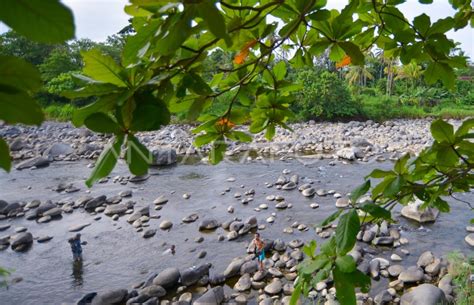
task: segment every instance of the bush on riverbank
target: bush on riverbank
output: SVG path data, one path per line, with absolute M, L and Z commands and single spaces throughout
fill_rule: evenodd
M 72 115 L 76 107 L 70 104 L 52 104 L 50 105 L 45 107 L 43 110 L 45 114 L 47 119 L 51 120 L 64 121 L 68 121 L 72 119 Z
M 447 255 L 447 257 L 449 264 L 448 272 L 453 278 L 452 282 L 455 288 L 456 300 L 455 304 L 460 305 L 470 305 L 474 304 L 474 291 L 469 282 L 470 281 L 469 276 L 474 273 L 474 257 L 467 258 L 459 252 L 452 252 Z

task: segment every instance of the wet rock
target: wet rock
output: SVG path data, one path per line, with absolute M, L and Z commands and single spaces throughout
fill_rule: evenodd
M 92 300 L 91 305 L 111 305 L 120 304 L 124 302 L 129 292 L 125 289 L 115 289 L 117 290 L 112 290 L 102 293 L 96 295 Z
M 335 206 L 338 208 L 345 208 L 349 206 L 350 202 L 348 198 L 338 198 L 336 201 Z
M 438 210 L 434 208 L 426 208 L 425 210 L 421 210 L 420 205 L 421 207 L 422 202 L 420 201 L 416 201 L 415 203 L 407 204 L 409 205 L 403 207 L 401 211 L 402 216 L 406 217 L 406 218 L 414 220 L 420 223 L 430 222 L 434 222 L 439 214 Z
M 316 191 L 314 188 L 310 187 L 311 188 L 307 188 L 302 191 L 302 195 L 306 197 L 311 197 L 315 195 Z
M 283 286 L 281 280 L 277 278 L 276 279 L 272 279 L 274 280 L 264 288 L 265 293 L 269 294 L 270 295 L 276 295 L 280 293 L 282 289 Z
M 401 272 L 398 278 L 400 280 L 404 282 L 405 283 L 414 283 L 418 282 L 422 280 L 424 275 L 422 270 L 416 266 L 412 266 Z
M 65 143 L 54 143 L 51 147 L 46 150 L 44 154 L 49 157 L 52 158 L 60 156 L 65 156 L 71 154 L 73 151 L 72 147 L 69 144 Z
M 434 262 L 435 258 L 432 252 L 430 251 L 425 251 L 425 252 L 421 254 L 417 262 L 417 266 L 423 268 Z
M 204 258 L 207 254 L 207 252 L 205 251 L 200 251 L 197 256 L 198 259 L 200 259 Z
M 381 237 L 377 237 L 371 242 L 375 245 L 382 246 L 391 246 L 393 243 L 393 238 L 389 236 L 382 236 Z
M 144 232 L 142 235 L 143 238 L 148 238 L 152 237 L 156 234 L 156 230 L 154 229 L 149 229 L 145 231 Z
M 362 237 L 362 241 L 369 243 L 375 238 L 376 234 L 374 231 L 370 230 L 366 230 L 363 235 Z
M 392 265 L 387 268 L 388 272 L 391 277 L 398 277 L 400 274 L 404 269 L 404 267 L 400 265 Z
M 403 294 L 400 300 L 400 305 L 439 305 L 448 304 L 445 296 L 443 291 L 437 287 L 433 285 L 429 284 L 423 284 L 414 288 Z
M 37 157 L 32 158 L 19 163 L 19 164 L 16 165 L 16 169 L 19 170 L 21 170 L 34 167 L 37 168 L 45 167 L 49 165 L 50 163 L 50 161 L 48 159 L 41 156 L 37 156 Z
M 45 223 L 49 222 L 52 218 L 51 216 L 47 215 L 48 216 L 44 216 L 38 219 L 37 222 L 40 223 Z
M 438 284 L 438 288 L 440 288 L 445 294 L 445 296 L 452 295 L 453 291 L 453 287 L 451 284 L 452 279 L 452 275 L 450 274 L 446 274 L 446 275 L 442 277 Z
M 199 229 L 200 231 L 205 230 L 212 230 L 217 228 L 218 226 L 219 228 L 219 222 L 215 219 L 204 219 L 199 225 Z
M 167 268 L 160 272 L 153 280 L 153 284 L 156 285 L 161 286 L 166 289 L 169 289 L 175 287 L 178 283 L 180 279 L 180 273 L 178 269 L 176 268 Z
M 469 246 L 474 247 L 474 233 L 471 233 L 467 235 L 464 240 L 465 240 L 465 241 Z
M 86 227 L 91 225 L 91 223 L 84 223 L 80 224 L 74 225 L 68 228 L 68 231 L 71 232 L 78 232 L 82 230 Z
M 293 248 L 293 249 L 302 247 L 304 244 L 305 243 L 301 240 L 297 239 L 290 241 L 288 245 L 292 248 Z
M 193 305 L 218 305 L 222 303 L 224 299 L 224 291 L 222 287 L 220 285 L 209 290 L 204 294 L 200 297 L 194 301 Z
M 244 263 L 245 261 L 241 258 L 236 258 L 234 259 L 233 259 L 229 265 L 228 265 L 223 274 L 226 278 L 230 278 L 236 275 L 240 272 L 241 267 Z
M 4 231 L 10 228 L 12 226 L 8 224 L 5 225 L 0 225 L 0 232 L 3 231 Z
M 170 229 L 173 225 L 173 223 L 172 222 L 168 220 L 165 220 L 161 222 L 159 228 L 163 230 L 167 230 Z
M 22 249 L 31 245 L 33 241 L 33 237 L 31 233 L 29 232 L 23 232 L 14 235 L 10 237 L 10 242 L 12 249 L 16 251 Z
M 54 237 L 50 236 L 46 235 L 47 236 L 42 236 L 37 239 L 38 244 L 39 243 L 43 243 L 48 241 L 52 239 Z
M 234 290 L 238 291 L 239 292 L 243 292 L 251 289 L 251 280 L 250 275 L 246 273 L 242 275 L 234 286 Z
M 232 231 L 227 234 L 227 239 L 230 241 L 237 239 L 239 236 L 238 232 L 234 231 Z
M 144 294 L 150 297 L 158 297 L 158 298 L 162 297 L 166 295 L 166 290 L 162 287 L 158 285 L 151 285 L 141 290 L 140 294 Z
M 258 269 L 258 263 L 256 260 L 253 260 L 243 263 L 240 269 L 240 274 L 242 275 L 247 274 L 245 273 L 251 274 L 255 273 Z
M 393 297 L 387 290 L 383 290 L 374 297 L 374 303 L 378 305 L 381 304 L 390 304 L 391 300 L 392 302 Z
M 209 283 L 213 286 L 219 285 L 223 284 L 226 280 L 226 276 L 225 278 L 224 274 L 212 274 L 209 278 Z
M 168 201 L 168 199 L 163 195 L 160 196 L 153 201 L 154 204 L 157 205 L 163 205 L 167 203 Z
M 290 182 L 287 183 L 282 186 L 282 189 L 285 190 L 292 190 L 296 188 L 298 186 L 295 183 L 290 181 Z
M 122 214 L 126 212 L 128 208 L 125 204 L 116 204 L 112 205 L 107 205 L 106 209 L 104 210 L 104 214 L 108 216 L 114 216 L 112 215 Z
M 177 161 L 177 155 L 176 150 L 172 149 L 169 149 L 165 150 L 153 150 L 151 153 L 153 157 L 152 165 L 157 166 L 163 166 L 175 164 Z
M 273 244 L 274 251 L 275 250 L 279 252 L 282 252 L 286 250 L 286 245 L 284 241 L 280 239 L 276 239 Z
M 186 269 L 181 272 L 181 283 L 185 286 L 190 286 L 198 282 L 204 275 L 208 274 L 210 266 L 210 264 L 206 264 L 196 267 L 196 266 Z
M 87 210 L 92 210 L 106 203 L 106 197 L 105 195 L 101 195 L 101 196 L 96 197 L 86 202 L 85 203 L 84 208 Z

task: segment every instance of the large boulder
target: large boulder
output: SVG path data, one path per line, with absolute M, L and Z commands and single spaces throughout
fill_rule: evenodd
M 48 166 L 50 162 L 49 159 L 45 158 L 41 156 L 37 156 L 37 157 L 32 158 L 19 163 L 19 164 L 16 165 L 16 169 L 19 170 L 35 167 L 35 168 L 39 168 Z
M 57 206 L 50 201 L 46 201 L 46 202 L 41 203 L 36 210 L 36 212 L 38 216 L 42 216 L 48 211 L 56 207 Z
M 424 276 L 423 271 L 422 269 L 415 266 L 413 266 L 409 267 L 400 273 L 398 279 L 404 282 L 405 283 L 414 283 L 418 282 L 422 280 Z
M 231 262 L 227 267 L 224 272 L 224 276 L 227 278 L 230 278 L 238 274 L 239 274 L 241 267 L 244 264 L 245 260 L 241 258 L 236 258 L 231 261 Z
M 46 150 L 44 154 L 49 157 L 52 158 L 57 157 L 62 155 L 65 156 L 70 154 L 73 153 L 73 149 L 72 148 L 69 144 L 65 143 L 54 143 L 51 147 Z
M 185 286 L 191 286 L 198 282 L 204 275 L 207 275 L 211 266 L 210 264 L 205 264 L 197 267 L 195 266 L 188 268 L 181 272 L 181 284 Z
M 9 204 L 4 201 L 2 201 L 3 203 L 0 202 L 0 214 L 8 215 L 10 212 L 20 210 L 21 208 L 21 207 L 20 203 L 16 202 L 12 203 Z M 2 207 L 3 205 L 3 209 Z
M 400 300 L 400 305 L 441 305 L 448 304 L 444 292 L 439 288 L 433 285 L 429 284 L 423 284 L 414 288 L 403 294 Z
M 153 280 L 153 284 L 156 285 L 162 286 L 163 288 L 168 289 L 175 287 L 178 283 L 180 279 L 180 273 L 178 269 L 176 268 L 167 268 L 160 272 Z
M 224 300 L 224 290 L 222 286 L 218 286 L 209 290 L 204 294 L 200 297 L 194 301 L 193 305 L 217 305 L 221 304 Z
M 23 232 L 14 235 L 10 237 L 10 240 L 11 246 L 13 250 L 17 250 L 22 248 L 27 247 L 32 244 L 33 240 L 33 235 L 29 232 Z
M 364 154 L 360 148 L 356 147 L 352 147 L 348 148 L 343 148 L 339 150 L 336 152 L 336 156 L 342 159 L 350 160 L 354 160 L 358 158 L 363 158 L 364 156 Z
M 434 222 L 439 214 L 438 210 L 434 208 L 427 208 L 423 210 L 420 208 L 423 203 L 423 202 L 417 199 L 415 202 L 410 203 L 406 206 L 403 207 L 401 211 L 402 216 L 406 217 L 406 218 L 414 220 L 420 223 L 430 222 Z
M 121 214 L 126 212 L 128 208 L 127 207 L 125 204 L 116 204 L 114 205 L 108 205 L 105 210 L 104 213 L 104 214 L 108 216 L 112 216 L 117 214 Z
M 164 150 L 159 149 L 157 150 L 153 150 L 151 153 L 153 157 L 152 165 L 157 166 L 164 166 L 173 164 L 177 162 L 177 155 L 176 150 L 172 149 L 168 149 Z
M 122 304 L 126 298 L 129 292 L 125 289 L 117 289 L 115 290 L 111 290 L 104 293 L 101 293 L 96 296 L 92 299 L 91 305 L 115 305 Z
M 211 230 L 215 229 L 219 226 L 219 222 L 215 219 L 204 219 L 199 225 L 199 229 L 200 231 L 205 230 Z
M 84 208 L 87 210 L 92 210 L 100 206 L 106 202 L 106 197 L 105 195 L 101 195 L 101 196 L 96 197 L 86 202 Z

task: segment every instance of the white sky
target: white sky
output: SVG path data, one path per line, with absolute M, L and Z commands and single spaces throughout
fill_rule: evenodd
M 124 13 L 123 8 L 128 1 L 126 0 L 61 0 L 73 10 L 75 18 L 77 38 L 89 38 L 96 41 L 103 41 L 109 35 L 116 33 L 128 24 L 129 16 Z M 454 11 L 447 0 L 436 0 L 430 5 L 422 5 L 416 0 L 409 0 L 399 7 L 410 21 L 416 16 L 425 13 L 431 17 L 432 22 L 438 19 L 453 15 Z M 461 44 L 461 47 L 473 60 L 474 56 L 474 29 L 468 27 L 456 32 L 452 31 L 448 33 L 448 37 Z M 347 0 L 328 0 L 328 7 L 340 9 L 345 6 L 348 2 Z M 0 23 L 0 33 L 7 30 L 6 26 Z

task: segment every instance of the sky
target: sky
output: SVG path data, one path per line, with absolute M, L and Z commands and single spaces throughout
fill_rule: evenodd
M 129 16 L 124 13 L 123 8 L 129 2 L 126 0 L 63 0 L 62 2 L 72 9 L 75 17 L 76 29 L 76 38 L 89 38 L 96 41 L 104 41 L 106 37 L 119 31 L 128 24 Z M 454 11 L 447 0 L 436 0 L 430 5 L 422 5 L 416 0 L 408 0 L 407 2 L 399 6 L 401 10 L 410 21 L 416 16 L 425 13 L 431 17 L 432 23 L 438 19 L 454 15 Z M 448 33 L 448 37 L 461 44 L 461 48 L 474 60 L 474 29 L 467 27 L 456 32 L 452 31 Z M 328 8 L 334 8 L 341 9 L 347 4 L 348 0 L 328 0 Z M 0 33 L 7 30 L 6 26 L 0 23 Z

